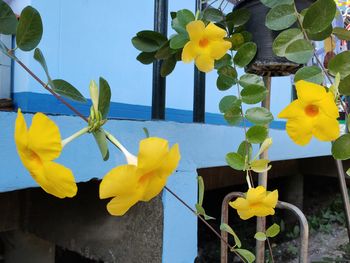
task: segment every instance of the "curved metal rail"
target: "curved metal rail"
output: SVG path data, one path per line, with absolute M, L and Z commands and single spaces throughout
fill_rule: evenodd
M 308 249 L 309 229 L 307 220 L 305 216 L 301 210 L 297 207 L 289 203 L 278 201 L 277 205 L 276 207 L 280 209 L 285 209 L 289 210 L 298 218 L 300 226 L 300 233 L 299 256 L 299 263 L 308 263 Z M 233 192 L 226 195 L 222 203 L 222 212 L 221 217 L 222 223 L 228 224 L 228 205 L 231 200 L 236 197 L 242 197 L 244 193 L 238 192 Z M 228 261 L 227 251 L 227 247 L 225 243 L 221 240 L 221 263 L 227 263 Z M 224 240 L 228 241 L 228 233 L 224 231 L 221 231 L 221 235 Z

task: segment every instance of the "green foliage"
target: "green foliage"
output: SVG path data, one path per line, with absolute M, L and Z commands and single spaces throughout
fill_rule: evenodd
M 247 74 L 242 75 L 239 80 L 239 84 L 244 88 L 248 87 L 252 85 L 257 85 L 263 87 L 265 87 L 264 83 L 260 76 L 254 75 L 256 74 L 251 74 L 247 73 Z
M 71 84 L 68 82 L 62 79 L 56 79 L 52 80 L 53 87 L 52 90 L 56 93 L 62 96 L 78 102 L 82 102 L 85 103 L 86 101 L 85 97 Z
M 24 51 L 30 51 L 34 49 L 39 44 L 42 37 L 43 31 L 43 27 L 41 17 L 38 11 L 31 6 L 27 6 L 22 10 L 16 32 L 16 43 L 19 48 Z
M 269 165 L 269 162 L 271 162 L 267 159 L 256 159 L 258 160 L 253 160 L 250 164 L 250 169 L 257 173 L 262 173 L 271 169 L 271 165 Z
M 241 97 L 243 102 L 247 104 L 254 104 L 258 103 L 262 101 L 266 98 L 267 91 L 265 87 L 258 85 L 250 85 L 246 87 L 241 91 Z
M 306 31 L 307 35 L 308 35 L 309 39 L 317 41 L 321 41 L 324 40 L 329 37 L 332 33 L 333 28 L 332 25 L 329 25 L 326 29 L 320 32 L 316 33 L 312 33 L 308 31 Z
M 98 146 L 102 156 L 103 160 L 106 161 L 109 159 L 109 152 L 108 148 L 107 139 L 104 133 L 100 130 L 95 130 L 97 131 L 92 132 L 96 142 Z
M 250 18 L 251 15 L 248 9 L 244 8 L 239 8 L 241 9 L 236 9 L 232 12 L 226 15 L 226 21 L 228 21 L 232 23 L 234 27 L 238 27 L 242 26 L 248 22 Z
M 172 27 L 177 33 L 182 34 L 187 34 L 186 27 L 186 25 L 190 22 L 195 20 L 195 16 L 194 15 L 191 11 L 186 9 L 183 9 L 176 12 L 176 16 L 172 19 L 171 25 Z
M 224 231 L 228 233 L 233 236 L 235 243 L 235 247 L 241 248 L 241 242 L 238 236 L 237 235 L 230 226 L 224 223 L 221 223 L 220 228 L 221 231 Z
M 273 121 L 273 116 L 270 111 L 269 112 L 266 108 L 258 107 L 253 107 L 255 108 L 251 108 L 246 111 L 245 116 L 247 119 L 249 121 L 257 125 L 264 125 L 268 124 Z
M 229 125 L 235 125 L 239 123 L 242 119 L 241 112 L 241 107 L 232 107 L 224 113 L 224 119 L 226 120 Z
M 248 162 L 251 159 L 252 155 L 253 147 L 252 149 L 252 144 L 247 141 L 242 141 L 238 148 L 237 153 L 244 157 Z
M 336 12 L 336 5 L 334 0 L 318 0 L 310 6 L 306 12 L 306 13 L 303 20 L 303 28 L 305 28 L 308 32 L 313 34 L 322 32 L 323 31 L 327 29 L 331 24 L 335 16 Z
M 278 31 L 281 30 L 288 28 L 294 24 L 297 20 L 297 17 L 295 13 L 294 7 L 295 6 L 286 4 L 281 4 L 283 5 L 278 5 L 274 7 L 270 10 L 266 16 L 266 19 L 265 24 L 269 29 Z
M 260 0 L 260 2 L 267 6 L 267 7 L 272 8 L 278 5 L 284 4 L 291 5 L 294 3 L 294 0 Z
M 350 158 L 350 134 L 345 134 L 336 139 L 332 145 L 332 154 L 335 159 L 342 160 L 346 160 Z
M 218 72 L 217 70 L 218 76 L 218 78 L 216 83 L 219 90 L 226 90 L 233 86 L 237 81 L 237 74 L 236 69 L 229 65 L 227 65 L 219 68 Z
M 265 241 L 267 238 L 265 234 L 266 233 L 261 232 L 257 232 L 254 236 L 255 239 L 261 241 Z
M 34 59 L 39 62 L 40 66 L 41 65 L 45 72 L 48 80 L 49 84 L 51 83 L 51 77 L 50 77 L 46 61 L 44 57 L 44 56 L 39 48 L 36 48 L 34 52 Z
M 145 64 L 145 65 L 153 63 L 155 60 L 155 58 L 156 52 L 141 52 L 136 58 L 137 60 L 143 64 Z
M 266 231 L 266 236 L 270 238 L 272 238 L 276 236 L 280 233 L 280 226 L 277 224 L 275 223 L 269 227 Z
M 238 66 L 240 67 L 244 67 L 246 66 L 252 61 L 256 54 L 257 50 L 257 45 L 253 42 L 250 42 L 243 44 L 238 50 L 233 59 L 234 63 Z
M 206 221 L 207 220 L 216 219 L 207 215 L 204 208 L 203 208 L 204 190 L 205 188 L 203 178 L 200 176 L 197 177 L 198 183 L 198 203 L 195 204 L 196 211 L 198 215 L 202 215 Z
M 338 54 L 333 58 L 329 61 L 328 68 L 330 73 L 335 76 L 339 71 L 342 80 L 344 78 L 349 75 L 350 75 L 350 62 L 349 64 L 350 58 L 350 51 L 345 51 L 343 52 Z
M 0 34 L 10 35 L 13 34 L 13 35 L 16 34 L 16 31 L 18 23 L 17 19 L 14 13 L 10 7 L 4 1 L 0 0 Z
M 249 250 L 243 249 L 235 249 L 235 251 L 241 255 L 248 263 L 253 263 L 255 260 L 255 255 L 251 252 Z
M 343 95 L 350 96 L 350 75 L 347 76 L 340 81 L 338 89 L 339 89 L 339 93 Z
M 350 31 L 347 30 L 343 28 L 339 27 L 336 27 L 334 28 L 332 33 L 338 38 L 342 40 L 350 41 Z
M 323 74 L 321 69 L 317 66 L 307 66 L 309 67 L 304 67 L 298 70 L 295 75 L 294 80 L 296 82 L 300 80 L 304 80 L 310 82 L 312 82 L 318 84 L 322 84 L 324 80 Z
M 234 35 L 233 33 L 229 39 L 227 39 L 231 42 L 232 46 L 231 49 L 233 50 L 237 50 L 245 43 L 245 39 L 243 35 L 244 34 L 238 33 L 234 33 Z
M 167 40 L 167 38 L 158 32 L 149 30 L 146 30 L 138 32 L 136 36 L 132 38 L 132 43 L 135 48 L 143 52 L 148 52 L 148 53 L 152 52 L 156 52 Z
M 253 126 L 251 127 L 250 127 L 246 134 L 248 142 L 255 144 L 257 144 L 261 143 L 267 138 L 268 132 L 267 128 L 263 126 Z
M 226 161 L 229 166 L 236 170 L 237 170 L 241 171 L 245 169 L 245 158 L 241 155 L 240 154 L 235 152 L 231 152 L 226 155 Z
M 303 64 L 307 63 L 312 57 L 314 53 L 314 48 L 312 44 L 308 41 L 304 39 L 298 39 L 290 44 L 286 49 L 285 53 L 285 57 L 289 60 L 296 63 Z
M 219 109 L 221 113 L 224 113 L 228 111 L 233 108 L 240 108 L 241 106 L 241 102 L 236 96 L 232 95 L 229 95 L 222 98 L 219 104 Z
M 218 69 L 225 66 L 231 66 L 232 64 L 232 59 L 231 55 L 227 54 L 226 54 L 220 59 L 215 61 L 215 69 Z
M 285 57 L 286 55 L 286 50 L 289 45 L 295 41 L 301 39 L 303 39 L 303 34 L 301 30 L 297 28 L 292 28 L 284 31 L 279 34 L 276 38 L 273 43 L 273 50 L 274 54 L 281 57 Z
M 180 49 L 184 47 L 185 45 L 189 40 L 188 35 L 184 34 L 180 34 L 173 36 L 170 40 L 170 48 L 173 49 Z
M 168 75 L 173 71 L 176 65 L 177 61 L 175 55 L 173 55 L 167 59 L 163 60 L 163 62 L 161 66 L 161 72 L 160 72 L 162 77 L 166 77 Z
M 102 116 L 102 119 L 106 119 L 108 115 L 110 106 L 111 95 L 111 91 L 110 87 L 108 83 L 104 78 L 100 77 L 99 82 L 99 94 L 98 109 Z
M 219 10 L 215 8 L 208 8 L 204 10 L 203 17 L 204 20 L 214 22 L 219 22 L 223 20 L 224 18 L 224 14 Z

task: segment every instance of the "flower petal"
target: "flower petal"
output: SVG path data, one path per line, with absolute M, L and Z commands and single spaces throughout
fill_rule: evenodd
M 59 129 L 56 124 L 45 115 L 41 113 L 36 113 L 33 118 L 31 127 L 29 128 L 28 137 L 28 148 L 37 154 L 42 160 L 46 161 L 50 161 L 58 158 L 62 150 L 61 138 L 60 134 Z
M 197 20 L 191 22 L 186 25 L 186 29 L 189 35 L 191 41 L 197 41 L 201 39 L 203 35 L 205 29 L 205 25 L 202 20 Z
M 249 210 L 237 210 L 238 215 L 239 215 L 242 220 L 246 220 L 251 218 L 255 216 L 254 211 L 251 209 L 247 209 Z
M 59 198 L 72 197 L 76 195 L 77 191 L 77 187 L 72 171 L 64 166 L 54 162 L 44 162 L 42 168 L 43 169 L 38 169 L 30 172 L 36 181 L 43 189 L 46 192 Z
M 260 206 L 255 207 L 252 209 L 254 214 L 259 217 L 264 217 L 269 215 L 273 215 L 275 214 L 275 210 L 271 207 L 269 206 L 265 206 L 261 204 Z
M 277 204 L 278 200 L 278 190 L 274 190 L 274 191 L 268 193 L 265 198 L 264 197 L 263 203 L 265 206 L 275 208 Z
M 262 186 L 257 186 L 259 187 L 253 188 L 248 189 L 247 193 L 247 197 L 246 198 L 249 203 L 254 203 L 261 202 L 265 197 L 266 193 L 266 189 Z
M 195 59 L 195 63 L 198 69 L 203 72 L 207 72 L 206 73 L 212 70 L 213 70 L 214 66 L 214 59 L 212 58 L 207 54 L 201 54 Z
M 99 190 L 99 195 L 101 199 L 109 198 L 118 196 L 126 196 L 131 194 L 138 190 L 138 179 L 136 171 L 137 170 L 136 166 L 132 165 L 123 165 L 115 168 L 110 171 L 106 174 L 101 182 Z
M 185 44 L 185 45 L 182 52 L 182 61 L 185 63 L 192 62 L 190 61 L 194 60 L 197 55 L 197 48 L 194 42 L 190 41 Z
M 336 119 L 339 117 L 339 110 L 336 104 L 334 99 L 334 95 L 330 92 L 328 92 L 323 99 L 318 104 L 318 105 L 322 112 L 328 116 L 328 117 Z
M 107 209 L 108 211 L 111 215 L 120 216 L 124 215 L 129 209 L 139 201 L 139 196 L 136 194 L 130 194 L 132 195 L 128 195 L 118 196 L 112 199 L 107 205 Z
M 288 119 L 291 118 L 301 117 L 305 116 L 305 112 L 304 111 L 305 105 L 298 99 L 292 102 L 278 114 L 278 118 Z
M 227 32 L 223 29 L 215 25 L 214 23 L 210 22 L 207 26 L 204 31 L 204 36 L 209 39 L 212 40 L 216 40 L 223 39 L 227 34 Z
M 326 94 L 326 91 L 324 87 L 320 85 L 302 80 L 299 81 L 295 83 L 296 87 L 298 98 L 299 99 L 306 103 L 314 103 L 323 99 L 323 98 Z
M 315 120 L 313 128 L 312 133 L 315 137 L 321 141 L 330 141 L 334 140 L 338 138 L 340 134 L 340 130 L 338 121 L 334 118 L 331 118 L 324 114 L 319 114 L 316 120 Z
M 231 42 L 223 40 L 219 41 L 214 41 L 210 42 L 210 49 L 211 49 L 210 53 L 211 57 L 217 60 L 223 57 L 231 47 L 232 46 Z
M 230 202 L 229 201 L 229 205 L 233 208 L 239 210 L 245 210 L 249 209 L 249 203 L 245 198 L 239 197 L 234 201 Z
M 154 171 L 151 175 L 147 175 L 147 184 L 145 188 L 145 191 L 141 200 L 144 201 L 149 201 L 160 193 L 163 189 L 166 184 L 168 178 L 176 168 L 180 159 L 180 154 L 178 144 L 175 144 L 166 156 L 162 161 L 162 166 L 158 169 Z
M 18 112 L 15 124 L 15 131 L 14 138 L 15 136 L 15 141 L 17 148 L 18 152 L 20 151 L 24 151 L 27 146 L 28 142 L 28 132 L 27 127 L 23 114 L 21 113 L 21 109 L 18 109 Z
M 295 143 L 299 145 L 305 145 L 309 143 L 312 137 L 312 132 L 313 126 L 312 128 L 312 123 L 309 119 L 311 118 L 307 118 L 299 117 L 300 118 L 296 118 L 288 119 L 286 126 L 286 130 L 288 135 L 294 142 Z
M 158 168 L 162 164 L 162 160 L 167 154 L 169 150 L 168 145 L 168 141 L 164 139 L 155 137 L 151 137 L 146 139 L 141 140 L 139 148 L 138 161 L 138 163 L 137 168 L 141 170 L 142 170 L 143 175 L 153 170 Z

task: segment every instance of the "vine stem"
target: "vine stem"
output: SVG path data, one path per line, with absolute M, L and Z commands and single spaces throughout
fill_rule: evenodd
M 270 254 L 272 263 L 274 263 L 274 261 L 272 249 L 269 239 L 270 238 L 265 239 L 267 240 L 267 242 L 269 249 Z
M 89 127 L 84 127 L 84 128 L 77 132 L 67 138 L 63 140 L 62 139 L 61 145 L 62 143 L 62 148 L 66 146 L 69 143 L 75 139 L 81 136 L 89 131 Z
M 86 122 L 88 122 L 88 118 L 84 116 L 68 102 L 60 96 L 58 95 L 45 83 L 33 72 L 23 63 L 17 58 L 14 60 L 31 76 L 57 99 L 65 105 L 70 109 L 78 116 Z M 224 240 L 218 232 L 203 218 L 194 210 L 182 199 L 172 191 L 165 185 L 165 189 L 171 194 L 187 208 L 205 224 L 214 234 L 228 246 L 228 248 L 238 256 L 242 262 L 245 262 L 243 258 L 234 249 L 226 240 Z M 106 136 L 108 140 L 120 150 L 123 151 L 123 149 L 130 154 L 120 142 L 113 136 L 109 133 L 104 130 L 102 130 Z

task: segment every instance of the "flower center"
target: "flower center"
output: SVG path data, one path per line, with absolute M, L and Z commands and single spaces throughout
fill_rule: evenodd
M 311 105 L 306 106 L 304 110 L 305 110 L 306 115 L 308 115 L 310 117 L 315 117 L 317 114 L 318 116 L 319 110 L 318 106 L 310 104 Z
M 202 38 L 199 42 L 199 46 L 203 48 L 204 48 L 209 44 L 209 40 L 206 38 Z
M 41 166 L 42 164 L 42 162 L 39 156 L 33 151 L 29 149 L 28 148 L 26 154 L 28 159 L 33 165 L 37 166 Z

